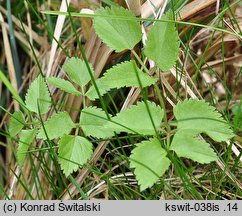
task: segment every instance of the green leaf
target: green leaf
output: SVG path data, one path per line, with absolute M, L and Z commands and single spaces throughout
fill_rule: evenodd
M 130 159 L 131 160 L 130 165 L 131 168 L 135 168 L 134 172 L 138 181 L 138 183 L 140 186 L 140 190 L 142 191 L 152 186 L 165 172 L 169 167 L 170 163 L 170 160 L 166 157 L 167 153 L 166 152 L 161 146 L 160 141 L 155 138 L 153 138 L 148 141 L 144 141 L 137 145 L 137 146 L 132 152 Z
M 48 83 L 49 83 L 58 88 L 59 88 L 64 91 L 69 93 L 74 94 L 78 96 L 82 95 L 81 94 L 72 84 L 72 83 L 66 80 L 59 78 L 54 77 L 50 77 L 47 79 Z
M 86 136 L 91 136 L 99 138 L 103 138 L 112 137 L 114 134 L 112 129 L 105 128 L 104 125 L 105 125 L 109 122 L 108 121 L 107 117 L 104 111 L 98 108 L 94 107 L 89 107 L 82 110 L 80 120 L 80 125 Z
M 66 176 L 69 176 L 72 172 L 77 170 L 79 166 L 80 165 L 84 165 L 90 158 L 92 154 L 92 150 L 93 146 L 91 142 L 89 142 L 86 138 L 78 136 L 66 135 L 65 135 L 60 139 L 59 144 L 59 155 L 58 153 L 59 158 L 59 162 L 63 171 Z
M 140 102 L 136 105 L 131 106 L 127 109 L 117 114 L 115 117 L 114 117 L 110 119 L 114 122 L 109 122 L 104 126 L 107 128 L 111 129 L 116 132 L 120 132 L 137 133 L 145 135 L 154 135 L 156 130 L 154 129 L 159 130 L 160 126 L 162 120 L 164 115 L 164 111 L 158 106 L 154 103 L 147 101 L 148 106 L 155 126 L 155 129 L 154 128 L 145 104 L 144 102 Z
M 170 149 L 176 152 L 176 153 L 179 157 L 183 157 L 191 159 L 194 161 L 201 163 L 209 163 L 212 161 L 216 161 L 218 158 L 216 154 L 212 148 L 210 147 L 208 143 L 201 139 L 200 139 L 194 135 L 191 131 L 187 130 L 182 130 L 178 132 L 177 132 L 174 137 L 172 141 L 172 143 Z
M 178 130 L 189 130 L 195 134 L 204 133 L 211 137 L 214 140 L 218 142 L 225 141 L 233 137 L 234 135 L 229 127 L 228 123 L 223 120 L 221 114 L 216 111 L 214 107 L 211 106 L 203 101 L 195 100 L 187 100 L 183 102 L 179 102 L 174 109 L 174 114 L 178 122 Z
M 111 69 L 107 70 L 103 77 L 99 78 L 101 79 L 96 80 L 96 84 L 98 88 L 101 95 L 101 96 L 111 89 L 115 88 L 128 87 L 140 87 L 137 76 L 138 75 L 140 79 L 143 88 L 151 85 L 155 83 L 156 79 L 144 73 L 139 69 L 134 61 L 126 61 L 111 68 Z M 90 100 L 98 99 L 98 95 L 93 85 L 86 94 Z
M 144 52 L 146 56 L 156 62 L 157 65 L 164 71 L 168 71 L 175 63 L 178 57 L 179 49 L 178 33 L 175 27 L 175 23 L 169 22 L 156 22 L 148 34 L 147 43 Z M 169 20 L 173 20 L 173 16 L 171 11 L 168 11 L 162 18 L 162 19 Z
M 29 110 L 38 114 L 40 112 L 41 115 L 47 113 L 49 110 L 51 104 L 50 102 L 51 100 L 47 85 L 46 84 L 43 77 L 40 74 L 31 84 L 29 88 L 25 97 L 25 102 L 26 106 Z
M 131 12 L 121 7 L 114 7 L 108 8 L 96 9 L 95 15 L 99 15 L 94 17 L 94 27 L 97 34 L 107 45 L 118 52 L 120 52 L 127 49 L 131 49 L 141 40 L 142 36 L 141 26 L 139 22 L 134 19 L 135 17 Z M 112 18 L 115 16 L 117 18 Z M 130 20 L 126 20 L 130 18 Z
M 11 117 L 10 120 L 9 130 L 10 136 L 14 137 L 15 136 L 19 133 L 24 126 L 25 124 L 25 120 L 23 115 L 21 111 L 15 111 Z
M 36 130 L 35 129 L 32 129 L 28 130 L 22 130 L 20 134 L 20 138 L 18 147 L 17 156 L 17 160 L 20 167 L 22 167 L 24 163 L 25 158 L 28 151 L 29 147 L 31 143 L 34 139 L 36 132 Z
M 70 79 L 81 87 L 85 86 L 91 79 L 88 69 L 84 61 L 78 58 L 72 57 L 63 65 L 63 69 L 68 75 Z M 92 73 L 94 74 L 93 68 L 91 64 L 89 62 L 89 66 L 90 68 Z
M 64 134 L 68 134 L 75 126 L 75 125 L 67 112 L 60 112 L 54 115 L 45 122 L 44 121 L 44 125 L 45 131 L 44 131 L 43 127 L 41 128 L 37 137 L 38 138 L 46 140 L 47 138 L 45 133 L 46 130 L 47 135 L 50 140 L 64 136 L 62 135 Z

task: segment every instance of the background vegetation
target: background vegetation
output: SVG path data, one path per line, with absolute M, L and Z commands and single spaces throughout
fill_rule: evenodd
M 242 6 L 241 1 L 217 0 L 161 0 L 143 1 L 139 4 L 133 5 L 135 1 L 113 0 L 90 0 L 84 1 L 70 0 L 69 11 L 79 12 L 82 8 L 94 10 L 102 6 L 120 5 L 131 10 L 138 16 L 156 18 L 164 12 L 171 9 L 176 16 L 181 48 L 177 62 L 173 69 L 162 73 L 159 86 L 164 99 L 168 121 L 174 118 L 172 110 L 176 103 L 187 98 L 193 98 L 204 99 L 219 110 L 223 116 L 230 124 L 235 134 L 234 139 L 227 143 L 217 144 L 206 136 L 206 141 L 213 145 L 219 155 L 219 160 L 206 166 L 185 159 L 178 162 L 184 165 L 178 169 L 171 167 L 159 181 L 151 188 L 140 192 L 136 179 L 127 159 L 135 143 L 142 141 L 142 137 L 128 135 L 124 133 L 109 140 L 100 140 L 93 142 L 95 150 L 89 165 L 80 169 L 68 178 L 63 174 L 55 156 L 57 149 L 47 142 L 41 142 L 37 140 L 31 144 L 27 160 L 22 168 L 17 165 L 16 158 L 16 153 L 18 145 L 18 137 L 10 137 L 9 132 L 9 124 L 10 114 L 20 109 L 19 103 L 12 98 L 23 98 L 31 82 L 41 73 L 47 76 L 66 77 L 61 68 L 69 57 L 76 56 L 81 58 L 80 41 L 86 56 L 95 69 L 95 78 L 100 77 L 105 70 L 120 62 L 135 58 L 129 51 L 117 53 L 103 43 L 96 35 L 93 27 L 91 18 L 72 17 L 73 25 L 69 16 L 53 16 L 42 12 L 47 10 L 64 11 L 67 1 L 27 1 L 13 1 L 7 0 L 1 1 L 0 12 L 0 71 L 0 151 L 0 198 L 5 199 L 238 199 L 242 199 L 241 154 L 242 106 L 241 97 L 242 82 L 241 75 L 242 57 L 241 34 L 242 20 Z M 112 90 L 109 95 L 105 95 L 104 99 L 108 112 L 114 113 L 136 103 L 142 96 L 139 89 L 131 88 L 123 88 L 119 90 Z M 83 104 L 83 98 L 67 94 L 54 88 L 49 89 L 53 95 L 53 102 L 59 109 L 68 111 L 73 121 L 77 123 Z M 147 97 L 152 101 L 160 103 L 159 98 L 155 97 L 153 86 L 147 89 Z M 101 106 L 99 101 L 93 102 L 86 100 L 87 106 L 92 105 Z M 142 56 L 142 47 L 140 43 L 136 47 L 136 52 Z M 144 21 L 144 27 L 147 32 L 150 28 L 150 21 Z M 48 115 L 49 117 L 56 111 L 52 108 Z

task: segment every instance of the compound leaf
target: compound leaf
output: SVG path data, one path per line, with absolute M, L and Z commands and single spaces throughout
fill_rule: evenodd
M 194 161 L 201 163 L 209 163 L 212 161 L 216 161 L 218 158 L 216 154 L 212 148 L 211 148 L 207 142 L 202 139 L 200 139 L 194 135 L 191 131 L 187 130 L 182 130 L 178 132 L 174 136 L 170 149 L 176 152 L 176 153 L 179 157 L 183 157 L 191 159 Z
M 137 76 L 139 76 L 140 81 L 142 85 L 142 87 L 146 87 L 151 85 L 155 83 L 156 79 L 144 73 L 139 69 L 134 61 L 126 61 L 111 68 L 111 69 L 107 70 L 103 77 L 102 77 L 96 81 L 96 84 L 98 88 L 101 95 L 101 96 L 111 89 L 115 88 L 128 87 L 140 87 L 139 82 Z M 98 95 L 93 85 L 86 94 L 90 100 L 98 99 Z
M 25 97 L 25 102 L 26 106 L 29 110 L 38 114 L 40 112 L 41 115 L 47 113 L 49 110 L 51 104 L 50 102 L 51 100 L 47 85 L 46 84 L 43 77 L 40 74 L 31 84 L 29 88 Z
M 63 171 L 66 176 L 69 176 L 72 172 L 77 170 L 79 166 L 80 165 L 84 165 L 90 158 L 92 154 L 92 150 L 93 146 L 91 142 L 89 142 L 86 138 L 78 136 L 66 135 L 65 135 L 60 139 L 59 144 L 59 151 L 58 157 L 59 155 L 59 162 Z
M 137 133 L 145 135 L 153 135 L 155 134 L 157 130 L 159 130 L 161 122 L 163 118 L 164 112 L 161 108 L 154 103 L 147 101 L 147 104 L 153 121 L 154 125 L 153 125 L 148 111 L 145 102 L 140 102 L 136 105 L 131 106 L 127 109 L 117 114 L 115 117 L 114 117 L 110 119 L 114 122 L 109 122 L 104 126 L 107 128 L 111 129 L 116 132 L 120 132 Z
M 20 167 L 22 167 L 24 163 L 25 158 L 28 151 L 29 147 L 31 143 L 34 139 L 36 132 L 36 130 L 35 129 L 31 129 L 29 130 L 22 130 L 20 134 L 20 138 L 17 153 L 17 160 Z
M 130 168 L 135 168 L 134 172 L 138 181 L 138 183 L 140 186 L 140 190 L 142 191 L 152 186 L 165 172 L 169 167 L 170 163 L 170 160 L 166 157 L 167 153 L 166 152 L 161 146 L 160 141 L 155 138 L 153 138 L 148 141 L 144 141 L 137 145 L 137 147 L 130 153 L 132 153 L 130 157 L 131 162 L 130 163 Z
M 189 130 L 194 132 L 194 134 L 204 133 L 211 137 L 214 140 L 218 142 L 225 141 L 233 137 L 234 136 L 231 129 L 229 127 L 228 123 L 223 120 L 221 114 L 216 111 L 214 107 L 211 106 L 203 101 L 195 100 L 187 100 L 183 102 L 179 102 L 174 109 L 174 114 L 178 122 L 178 130 Z
M 10 136 L 14 137 L 15 136 L 19 133 L 24 126 L 25 124 L 25 120 L 23 115 L 21 111 L 15 111 L 11 117 L 10 120 L 9 130 Z
M 48 137 L 50 140 L 61 137 L 64 134 L 68 134 L 71 130 L 71 129 L 75 127 L 75 125 L 67 112 L 60 112 L 54 115 L 45 122 L 44 123 L 44 128 L 42 127 L 39 132 L 37 136 L 37 138 L 43 139 L 46 140 L 47 138 L 45 132 L 46 132 Z M 45 127 L 45 131 L 44 129 Z
M 141 26 L 137 20 L 135 20 L 135 16 L 130 11 L 125 9 L 121 7 L 114 7 L 109 8 L 103 8 L 96 10 L 94 20 L 94 27 L 97 34 L 107 45 L 118 52 L 120 52 L 127 49 L 131 49 L 141 40 L 142 36 Z
M 81 94 L 72 84 L 72 83 L 66 80 L 59 78 L 54 77 L 50 77 L 47 79 L 48 83 L 49 83 L 58 88 L 66 92 L 77 95 L 78 96 L 82 95 Z
M 63 65 L 63 69 L 68 75 L 71 80 L 77 84 L 82 87 L 86 85 L 91 79 L 88 69 L 84 61 L 78 58 L 74 57 L 72 57 Z M 94 74 L 93 68 L 91 64 L 89 62 L 89 66 L 91 70 L 91 73 Z
M 86 136 L 92 136 L 98 138 L 103 138 L 112 137 L 114 134 L 112 129 L 105 128 L 104 125 L 107 124 L 108 120 L 107 116 L 104 111 L 99 108 L 95 107 L 87 107 L 89 108 L 84 108 L 81 113 L 80 121 L 80 125 Z
M 166 71 L 170 69 L 175 63 L 177 59 L 179 51 L 179 46 L 178 35 L 177 31 L 175 27 L 175 23 L 169 22 L 160 22 L 156 21 L 156 22 L 148 34 L 147 43 L 144 52 L 146 56 L 156 62 L 157 65 L 164 71 Z M 172 20 L 173 16 L 171 11 L 168 11 L 162 18 L 166 20 Z

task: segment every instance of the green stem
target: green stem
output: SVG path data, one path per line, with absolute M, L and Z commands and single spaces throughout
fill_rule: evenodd
M 81 88 L 82 95 L 83 105 L 83 109 L 86 108 L 85 94 L 85 91 L 83 85 Z
M 169 149 L 170 143 L 171 127 L 170 127 L 167 116 L 166 109 L 165 105 L 164 100 L 160 92 L 160 90 L 158 86 L 156 85 L 158 84 L 153 85 L 155 86 L 155 89 L 160 102 L 160 104 L 164 111 L 164 117 L 163 117 L 165 124 L 167 135 L 167 146 Z

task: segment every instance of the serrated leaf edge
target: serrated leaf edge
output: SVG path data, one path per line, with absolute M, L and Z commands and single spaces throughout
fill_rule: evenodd
M 125 64 L 135 62 L 131 60 L 132 61 L 125 61 L 120 63 L 116 65 L 115 65 L 106 71 L 101 78 L 97 79 L 96 82 L 103 82 L 104 79 L 104 82 L 107 78 L 107 76 L 112 76 L 109 74 L 114 73 L 116 73 L 112 71 L 115 70 L 121 66 L 123 66 Z M 112 87 L 108 86 L 108 88 L 103 90 L 100 94 L 102 96 L 109 92 L 110 91 L 115 89 L 133 87 L 139 88 L 141 86 L 132 85 L 128 85 L 124 84 L 126 85 L 121 85 L 114 87 Z M 141 71 L 138 73 L 142 73 L 142 75 L 147 76 L 148 79 L 153 79 L 154 82 L 152 84 L 148 85 L 149 87 L 150 86 L 156 83 L 157 79 L 157 78 L 152 77 L 145 73 L 140 70 L 136 65 L 138 71 Z M 87 91 L 85 95 L 91 100 L 93 100 L 98 99 L 98 95 L 93 96 L 95 97 L 91 97 L 88 95 L 91 89 L 92 90 L 93 86 L 91 86 L 91 88 Z M 143 86 L 143 87 L 147 87 L 147 86 Z

